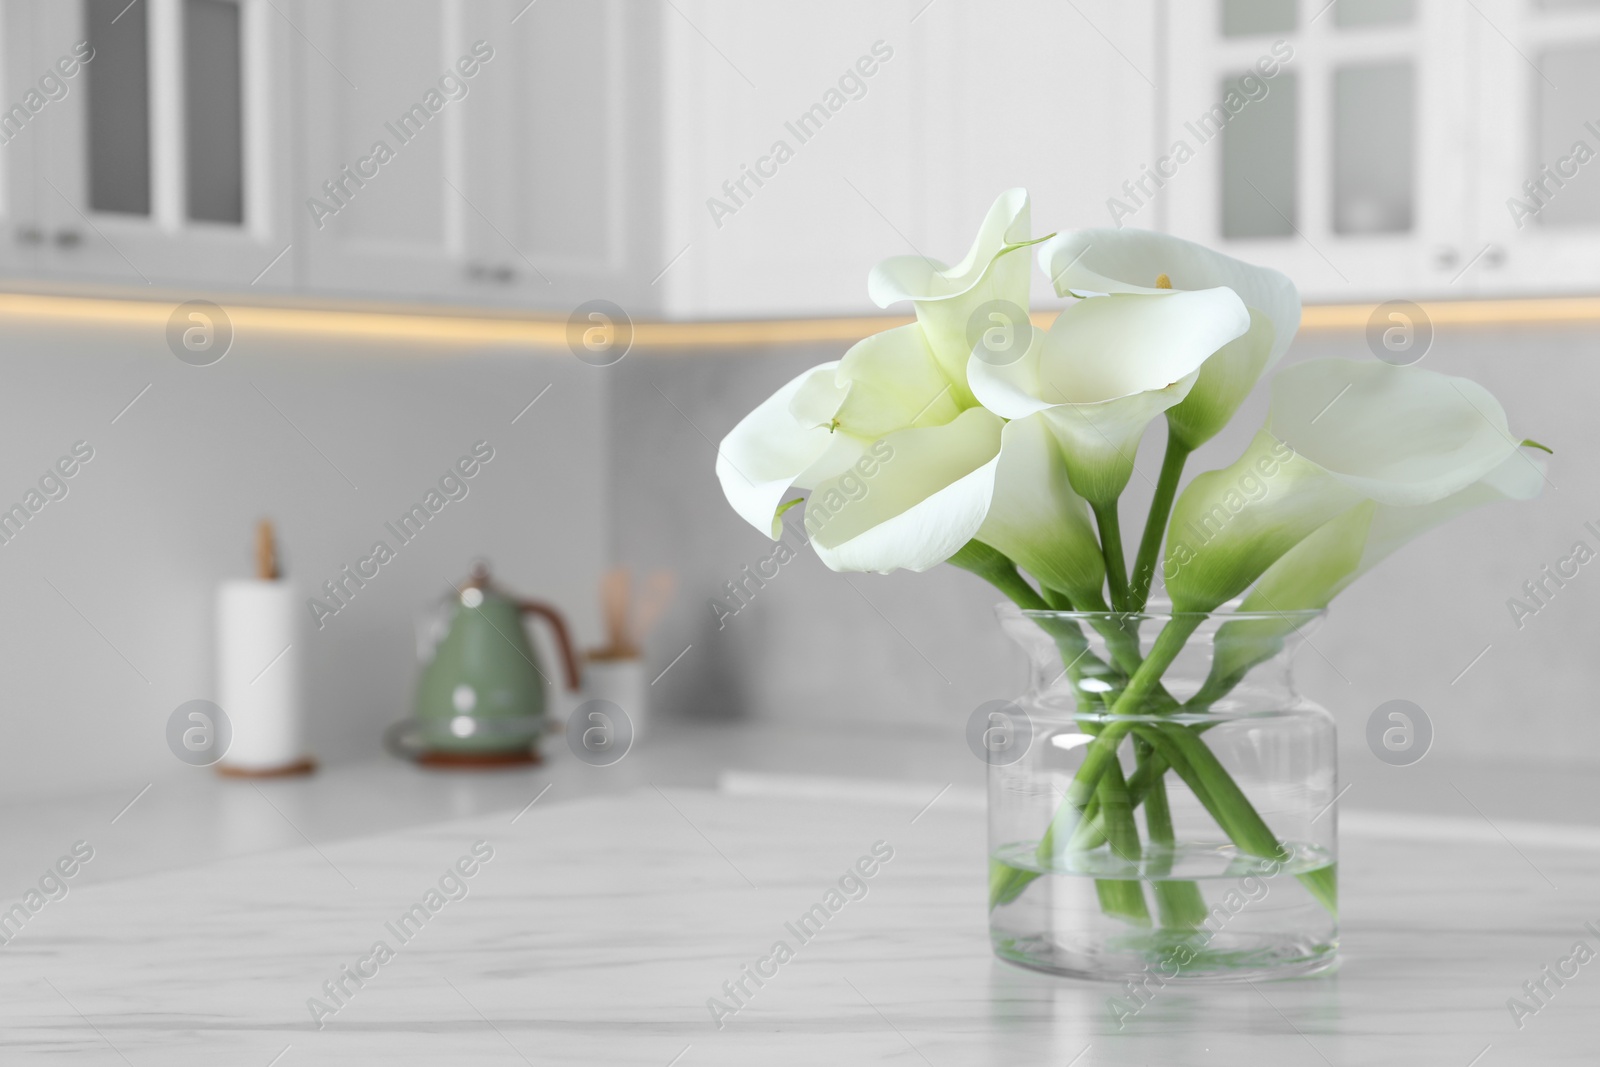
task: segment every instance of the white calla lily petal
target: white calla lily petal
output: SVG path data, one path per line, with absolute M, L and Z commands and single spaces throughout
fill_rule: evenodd
M 1046 330 L 1031 330 L 1029 342 L 1020 356 L 1004 364 L 988 362 L 979 351 L 969 357 L 966 374 L 967 380 L 977 402 L 989 410 L 1009 420 L 1022 419 L 1051 407 L 1061 401 L 1043 399 L 1044 389 L 1040 374 Z
M 914 323 L 869 336 L 852 347 L 841 360 L 836 374 L 848 393 L 832 415 L 844 431 L 868 438 L 877 438 L 894 431 L 914 426 L 937 425 L 949 422 L 961 411 L 952 384 L 938 363 L 920 325 Z
M 812 489 L 817 485 L 841 475 L 860 461 L 861 457 L 869 451 L 872 441 L 836 430 L 828 446 L 814 462 L 794 477 L 791 484 L 794 489 Z
M 1503 408 L 1486 389 L 1474 382 L 1412 367 L 1397 367 L 1383 362 L 1324 359 L 1300 364 L 1281 372 L 1274 381 L 1267 430 L 1301 454 L 1368 498 L 1390 505 L 1419 505 L 1439 500 L 1476 482 L 1517 450 L 1517 441 L 1510 434 Z
M 1093 404 L 1164 388 L 1197 371 L 1217 349 L 1248 331 L 1251 322 L 1248 309 L 1230 289 L 1221 288 L 1163 296 L 1121 295 L 1083 299 L 1064 309 L 1044 336 L 1038 366 L 1040 397 L 1052 403 Z
M 878 442 L 892 450 L 870 477 L 857 477 L 850 472 L 815 486 L 807 504 L 806 525 L 819 558 L 833 570 L 889 572 L 900 568 L 920 572 L 943 562 L 971 540 L 984 521 L 992 496 L 1003 422 L 984 408 L 971 408 L 946 425 L 900 430 Z
M 1250 329 L 1251 315 L 1231 289 L 1156 295 L 1118 295 L 1083 299 L 1064 309 L 1048 331 L 1035 331 L 1027 350 L 1014 362 L 995 366 L 977 350 L 968 362 L 967 377 L 977 400 L 1004 418 L 1018 419 L 1042 412 L 1064 447 L 1074 490 L 1095 504 L 1110 504 L 1127 484 L 1139 440 L 1150 420 L 1185 399 L 1209 356 Z
M 1067 594 L 1076 601 L 1088 592 L 1097 598 L 1105 576 L 1103 559 L 1087 503 L 1070 488 L 1063 453 L 1041 416 L 1009 422 L 1003 430 L 992 503 L 976 538 L 1002 553 L 1044 585 Z
M 946 266 L 920 255 L 905 255 L 888 258 L 873 268 L 868 279 L 868 295 L 879 307 L 887 308 L 902 300 L 923 301 L 946 300 L 968 293 L 979 282 L 1001 250 L 1030 240 L 1030 201 L 1026 189 L 1014 188 L 1004 191 L 989 209 L 971 246 L 963 259 L 953 266 Z
M 1402 547 L 1427 531 L 1479 506 L 1503 500 L 1527 500 L 1538 496 L 1544 483 L 1544 465 L 1541 459 L 1518 450 L 1466 489 L 1433 503 L 1412 507 L 1376 506 L 1358 567 L 1346 580 L 1329 594 L 1328 599 Z
M 792 379 L 738 423 L 720 443 L 715 471 L 728 501 L 738 515 L 775 540 L 781 531 L 781 521 L 775 514 L 791 484 L 833 448 L 836 436 L 824 426 L 800 422 L 791 410 L 794 399 L 815 382 L 832 383 L 838 361 L 821 364 Z
M 1110 293 L 1160 293 L 1156 279 L 1165 274 L 1174 290 L 1198 290 L 1222 287 L 1233 289 L 1248 307 L 1262 312 L 1272 323 L 1274 337 L 1265 366 L 1271 368 L 1286 352 L 1298 328 L 1301 312 L 1299 293 L 1292 281 L 1280 272 L 1246 263 L 1186 240 L 1148 231 L 1129 228 L 1082 230 L 1059 234 L 1041 246 L 1037 259 L 1059 295 L 1090 295 Z
M 963 407 L 972 402 L 964 371 L 973 346 L 969 338 L 973 317 L 986 303 L 1001 302 L 1008 316 L 1026 316 L 1030 283 L 1030 257 L 1020 246 L 1030 240 L 1030 209 L 1027 191 L 1019 188 L 1005 191 L 990 208 L 968 253 L 952 267 L 919 255 L 895 256 L 877 265 L 869 277 L 869 296 L 882 308 L 904 300 L 913 300 L 916 315 L 938 362 L 952 383 L 953 393 Z
M 817 427 L 832 428 L 835 420 L 849 393 L 848 384 L 841 379 L 839 370 L 843 360 L 830 363 L 834 370 L 833 374 L 808 374 L 789 401 L 789 412 L 799 425 L 811 428 Z

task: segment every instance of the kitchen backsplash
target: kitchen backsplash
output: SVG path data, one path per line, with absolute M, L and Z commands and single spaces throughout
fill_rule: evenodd
M 324 762 L 378 756 L 383 727 L 409 714 L 416 671 L 415 611 L 448 592 L 481 553 L 509 589 L 560 603 L 586 641 L 598 639 L 595 580 L 605 563 L 603 478 L 609 462 L 604 373 L 561 351 L 474 350 L 385 339 L 332 341 L 303 335 L 237 336 L 225 359 L 206 367 L 179 362 L 159 329 L 53 322 L 8 327 L 0 421 L 0 506 L 43 500 L 0 546 L 0 644 L 5 648 L 6 742 L 0 763 L 0 796 L 140 785 L 162 774 L 188 773 L 167 750 L 163 727 L 179 703 L 214 696 L 212 622 L 217 581 L 252 574 L 255 521 L 269 515 L 277 524 L 285 570 L 307 602 L 305 648 L 311 747 Z M 464 456 L 474 457 L 472 478 L 445 477 Z M 377 569 L 362 565 L 381 541 L 391 549 Z

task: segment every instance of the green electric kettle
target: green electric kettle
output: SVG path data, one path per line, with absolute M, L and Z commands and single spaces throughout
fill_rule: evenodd
M 580 682 L 578 662 L 564 620 L 556 609 L 540 602 L 512 597 L 495 587 L 481 562 L 463 584 L 423 617 L 418 627 L 419 653 L 423 666 L 416 693 L 414 718 L 394 725 L 385 739 L 391 751 L 425 764 L 448 766 L 484 766 L 538 762 L 538 742 L 548 727 L 546 687 L 550 679 L 524 629 L 523 616 L 538 615 L 552 627 L 561 656 L 567 687 L 576 692 Z

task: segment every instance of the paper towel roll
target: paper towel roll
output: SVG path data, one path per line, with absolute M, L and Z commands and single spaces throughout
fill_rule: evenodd
M 217 605 L 217 654 L 218 702 L 232 726 L 232 741 L 218 769 L 261 774 L 292 769 L 306 763 L 305 716 L 301 667 L 304 638 L 299 600 L 290 584 L 280 580 L 232 580 L 219 586 Z

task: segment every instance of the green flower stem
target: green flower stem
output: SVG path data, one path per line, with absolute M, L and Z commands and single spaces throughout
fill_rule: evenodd
M 1152 857 L 1149 864 L 1149 877 L 1162 927 L 1172 929 L 1193 929 L 1201 924 L 1208 914 L 1203 895 L 1195 881 L 1175 880 L 1165 877 L 1171 873 L 1176 845 L 1176 838 L 1165 786 L 1165 775 L 1161 773 L 1153 777 L 1144 805 L 1146 825 L 1152 848 Z M 1152 750 L 1150 743 L 1141 737 L 1135 737 L 1135 750 L 1142 767 L 1164 760 Z
M 1167 443 L 1162 465 L 1130 579 L 1130 610 L 1141 611 L 1146 603 L 1171 510 L 1186 461 L 1191 451 L 1169 430 Z
M 1116 752 L 1121 741 L 1133 728 L 1133 721 L 1117 719 L 1141 712 L 1146 699 L 1158 684 L 1162 673 L 1171 665 L 1204 617 L 1198 614 L 1173 616 L 1158 635 L 1147 658 L 1133 675 L 1111 709 L 1112 721 L 1105 724 L 1096 739 L 1087 746 L 1084 758 L 1069 788 L 1067 797 L 1052 820 L 1051 831 L 1040 843 L 1039 852 L 1041 861 L 1050 861 L 1053 831 L 1059 827 L 1065 836 L 1070 836 L 1070 822 L 1080 815 L 1095 792 L 1101 777 L 1116 758 Z
M 1012 561 L 1000 552 L 977 540 L 971 540 L 947 561 L 973 573 L 987 581 L 1023 610 L 1049 610 L 1049 604 L 1020 574 Z
M 1068 852 L 1087 851 L 1105 843 L 1104 821 L 1098 791 L 1083 812 L 1066 848 Z M 1152 781 L 1166 772 L 1168 766 L 1158 753 L 1152 752 L 1150 760 L 1137 766 L 1133 775 L 1128 777 L 1127 786 L 1130 804 L 1137 809 L 1148 795 Z
M 1040 873 L 1012 867 L 998 860 L 990 860 L 990 908 L 1012 902 Z M 1107 842 L 1104 831 L 1105 822 L 1098 790 L 1083 814 L 1067 847 L 1068 852 L 1089 851 Z M 1137 808 L 1146 798 L 1152 781 L 1164 774 L 1168 768 L 1159 755 L 1153 752 L 1150 761 L 1137 768 L 1126 784 L 1130 807 Z M 1052 830 L 1047 829 L 1045 837 L 1047 843 Z
M 1139 650 L 1137 636 L 1123 627 L 1122 620 L 1095 617 L 1090 623 L 1106 642 L 1107 649 L 1118 669 L 1129 678 L 1136 672 L 1142 660 Z M 1109 616 L 1114 614 L 1097 594 L 1093 599 L 1083 598 L 1086 602 L 1082 606 L 1083 611 Z
M 1109 505 L 1093 504 L 1092 508 L 1099 531 L 1112 607 L 1117 613 L 1130 611 L 1128 581 L 1117 508 L 1117 503 L 1114 499 Z
M 1232 777 L 1194 729 L 1167 730 L 1141 726 L 1140 733 L 1158 749 L 1239 849 L 1248 854 L 1282 863 L 1291 858 Z M 1298 879 L 1330 913 L 1337 914 L 1336 872 L 1332 866 L 1297 875 Z
M 1108 915 L 1118 916 L 1140 926 L 1150 926 L 1151 922 L 1138 869 L 1143 853 L 1126 782 L 1119 762 L 1113 760 L 1101 777 L 1097 787 L 1105 822 L 1107 842 L 1113 854 L 1134 868 L 1133 876 L 1119 879 L 1096 879 L 1096 888 L 1102 911 Z
M 1191 929 L 1204 919 L 1206 911 L 1200 887 L 1192 881 L 1152 878 L 1151 882 L 1163 928 Z M 1164 781 L 1165 763 L 1150 780 L 1145 798 L 1147 826 L 1152 844 L 1158 846 L 1154 852 L 1168 856 L 1166 869 L 1157 873 L 1170 873 L 1172 850 L 1176 844 Z M 1112 659 L 1126 677 L 1135 675 L 1143 663 L 1136 635 L 1124 628 L 1120 619 L 1094 619 L 1092 624 L 1105 640 Z M 1155 757 L 1147 742 L 1135 740 L 1137 773 L 1146 769 Z M 1179 703 L 1159 684 L 1150 701 L 1162 710 L 1175 710 Z M 1098 825 L 1088 849 L 1114 835 L 1103 825 Z M 1080 830 L 1093 817 L 1090 812 L 1100 795 L 1099 789 L 1080 817 Z M 1067 848 L 1074 851 L 1080 836 L 1076 830 Z M 1112 693 L 1104 696 L 1110 701 Z

